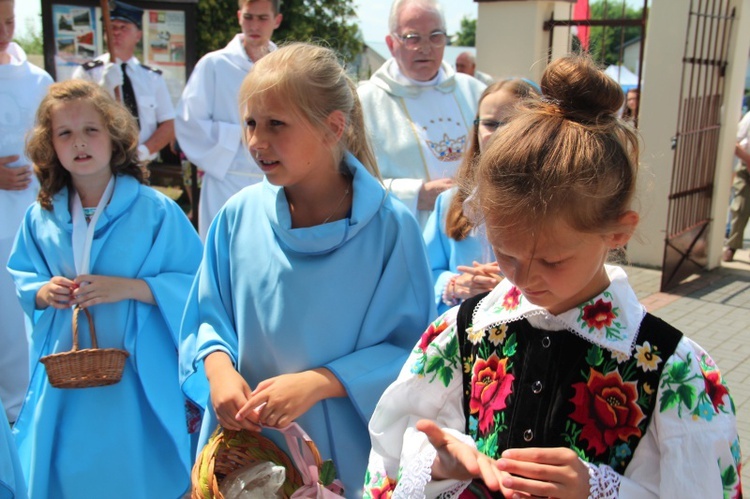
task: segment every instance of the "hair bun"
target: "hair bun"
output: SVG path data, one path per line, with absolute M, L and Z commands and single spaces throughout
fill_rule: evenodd
M 558 106 L 566 118 L 578 121 L 591 121 L 599 119 L 604 115 L 615 116 L 624 103 L 624 94 L 618 83 L 601 71 L 589 57 L 581 56 L 566 56 L 552 61 L 547 67 L 541 79 L 541 88 L 546 102 Z

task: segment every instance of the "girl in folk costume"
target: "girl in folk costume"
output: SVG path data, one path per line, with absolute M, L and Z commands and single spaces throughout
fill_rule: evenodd
M 434 210 L 430 215 L 423 234 L 433 275 L 435 300 L 439 314 L 443 313 L 453 306 L 468 298 L 493 289 L 499 281 L 499 270 L 482 228 L 475 228 L 464 210 L 464 202 L 470 193 L 455 187 L 438 195 Z M 470 136 L 470 144 L 457 173 L 458 177 L 471 176 L 479 157 L 497 128 L 505 122 L 517 103 L 522 99 L 538 97 L 538 92 L 527 79 L 508 79 L 491 84 L 482 94 L 479 100 L 478 110 Z
M 227 202 L 209 229 L 203 260 L 191 293 L 183 324 L 181 360 L 184 393 L 207 408 L 200 441 L 205 442 L 218 421 L 224 428 L 257 431 L 263 426 L 282 427 L 296 420 L 315 442 L 323 457 L 334 461 L 349 496 L 361 489 L 370 444 L 366 425 L 380 395 L 395 378 L 410 349 L 435 311 L 430 298 L 430 273 L 418 225 L 410 212 L 378 182 L 375 162 L 363 129 L 361 111 L 355 88 L 332 50 L 305 44 L 290 44 L 260 59 L 243 82 L 240 93 L 240 111 L 245 120 L 248 149 L 266 176 L 264 182 L 248 187 Z M 284 447 L 278 432 L 268 431 L 268 436 Z
M 28 209 L 8 264 L 29 324 L 31 375 L 29 391 L 14 429 L 30 497 L 179 497 L 189 485 L 190 443 L 186 427 L 185 402 L 178 385 L 176 340 L 187 294 L 200 260 L 201 241 L 178 205 L 145 184 L 146 173 L 137 158 L 138 130 L 130 113 L 95 85 L 78 79 L 52 85 L 37 113 L 37 123 L 26 147 L 41 185 L 37 202 Z M 72 349 L 72 307 L 87 308 L 92 314 L 100 348 L 119 348 L 129 352 L 121 382 L 110 386 L 76 389 L 52 388 L 40 357 Z M 84 333 L 80 334 L 81 348 L 88 347 Z
M 604 498 L 741 497 L 740 454 L 733 403 L 716 365 L 702 348 L 666 323 L 647 313 L 638 301 L 622 268 L 605 264 L 609 251 L 625 246 L 640 219 L 630 206 L 636 189 L 638 140 L 633 129 L 615 116 L 623 102 L 622 90 L 587 59 L 568 57 L 551 62 L 542 78 L 543 101 L 527 103 L 498 133 L 480 159 L 473 184 L 472 206 L 483 222 L 505 280 L 489 293 L 475 297 L 445 313 L 427 329 L 395 383 L 384 393 L 369 426 L 373 444 L 366 481 L 365 497 L 509 497 Z

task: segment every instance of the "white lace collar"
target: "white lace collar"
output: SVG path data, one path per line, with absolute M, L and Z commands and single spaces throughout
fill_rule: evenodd
M 641 323 L 646 312 L 628 283 L 626 274 L 620 267 L 605 265 L 606 270 L 611 282 L 608 288 L 598 296 L 568 311 L 558 315 L 552 315 L 545 309 L 529 302 L 514 285 L 507 280 L 502 281 L 492 292 L 479 303 L 473 313 L 472 330 L 485 329 L 492 325 L 506 323 L 526 318 L 534 327 L 547 330 L 559 330 L 566 329 L 588 341 L 608 350 L 629 356 L 633 349 Z

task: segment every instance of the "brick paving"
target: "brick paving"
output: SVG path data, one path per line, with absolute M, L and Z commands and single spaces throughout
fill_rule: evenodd
M 735 256 L 735 261 L 708 272 L 693 277 L 667 293 L 659 292 L 661 271 L 631 266 L 624 266 L 639 299 L 650 312 L 671 324 L 706 349 L 719 366 L 732 394 L 737 412 L 738 426 L 743 452 L 742 480 L 746 484 L 750 484 L 750 378 L 750 306 L 750 252 L 740 249 Z

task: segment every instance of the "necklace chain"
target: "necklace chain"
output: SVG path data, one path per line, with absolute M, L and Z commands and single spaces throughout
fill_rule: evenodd
M 343 195 L 336 206 L 333 211 L 322 223 L 323 224 L 324 224 L 328 223 L 331 219 L 341 207 L 344 201 L 350 192 L 351 184 L 347 182 L 347 187 Z

